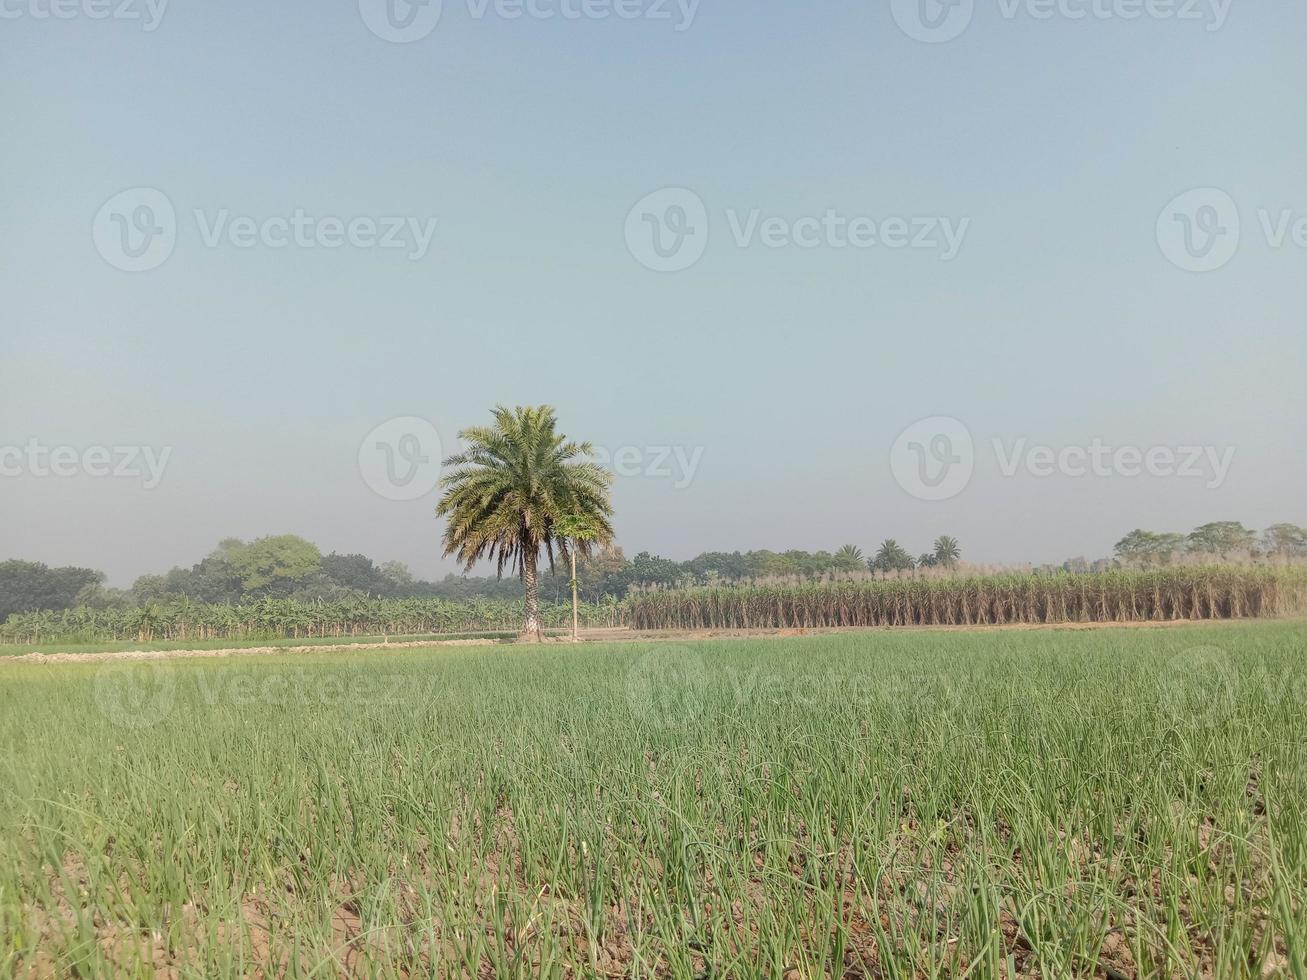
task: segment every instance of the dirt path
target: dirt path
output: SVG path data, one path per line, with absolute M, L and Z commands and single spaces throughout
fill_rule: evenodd
M 923 625 L 872 627 L 852 627 L 656 630 L 636 631 L 626 627 L 581 630 L 583 641 L 600 642 L 724 639 L 758 637 L 787 637 L 861 633 L 988 632 L 1066 631 L 1081 632 L 1108 629 L 1157 629 L 1227 625 L 1239 623 L 1275 621 L 1268 617 L 1259 618 L 1147 621 L 1122 621 L 1000 624 L 980 625 Z
M 70 662 L 94 662 L 120 660 L 141 660 L 218 657 L 246 655 L 305 654 L 341 651 L 346 652 L 413 648 L 493 645 L 502 641 L 485 638 L 451 640 L 432 640 L 390 643 L 369 643 L 289 646 L 239 647 L 216 649 L 151 651 L 142 650 L 71 653 L 32 653 L 8 657 L 0 656 L 0 664 L 44 664 Z
M 1095 630 L 1211 626 L 1267 620 L 1222 620 L 1134 621 L 963 626 L 939 625 L 930 626 L 797 628 L 635 631 L 625 627 L 582 629 L 581 642 L 594 643 L 649 642 L 679 642 L 704 640 L 810 636 L 849 633 L 1058 631 L 1082 632 Z M 510 642 L 488 638 L 471 638 L 452 640 L 426 640 L 399 642 L 287 646 L 241 647 L 199 650 L 86 652 L 82 653 L 34 653 L 0 657 L 0 664 L 38 664 L 218 657 L 253 655 L 285 655 L 468 646 L 487 646 Z M 550 644 L 570 642 L 570 636 L 553 636 L 544 641 Z

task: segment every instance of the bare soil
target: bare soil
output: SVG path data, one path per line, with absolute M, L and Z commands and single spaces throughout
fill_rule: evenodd
M 933 625 L 878 627 L 766 628 L 739 629 L 633 630 L 627 627 L 581 629 L 581 639 L 588 642 L 601 642 L 722 639 L 766 637 L 788 637 L 850 633 L 943 632 L 993 632 L 1064 631 L 1080 632 L 1106 629 L 1161 628 L 1228 625 L 1234 623 L 1255 621 L 1248 619 L 1218 619 L 1188 620 L 1158 621 L 1111 621 L 1044 623 L 1021 623 L 994 625 Z M 553 638 L 550 642 L 566 641 L 571 638 Z
M 33 653 L 0 658 L 0 664 L 17 663 L 45 664 L 67 662 L 94 662 L 124 660 L 143 660 L 218 657 L 246 655 L 301 654 L 343 651 L 388 650 L 442 646 L 474 646 L 493 645 L 502 641 L 485 638 L 451 640 L 429 640 L 393 643 L 374 643 L 284 646 L 239 647 L 216 649 L 155 651 L 146 650 L 72 653 Z
M 985 625 L 936 625 L 920 626 L 661 630 L 633 630 L 627 627 L 589 628 L 580 630 L 581 641 L 593 643 L 689 641 L 767 637 L 791 637 L 848 633 L 923 632 L 1086 631 L 1110 629 L 1193 627 L 1226 625 L 1251 620 L 1211 620 L 1070 622 L 1066 623 Z M 196 650 L 83 652 L 79 653 L 31 653 L 0 658 L 0 664 L 39 664 L 219 657 L 250 655 L 281 655 L 492 645 L 511 641 L 482 638 L 467 639 L 293 646 L 262 646 Z M 543 643 L 571 643 L 570 635 L 546 637 Z

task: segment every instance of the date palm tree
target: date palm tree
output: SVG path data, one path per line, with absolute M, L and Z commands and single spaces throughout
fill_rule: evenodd
M 898 544 L 896 540 L 891 538 L 883 541 L 875 556 L 867 562 L 870 570 L 886 572 L 912 569 L 915 564 L 911 556 Z
M 956 565 L 960 557 L 960 547 L 956 538 L 948 535 L 941 535 L 935 541 L 933 547 L 933 554 L 937 564 L 952 568 Z
M 847 572 L 858 571 L 863 567 L 864 561 L 862 552 L 856 545 L 846 544 L 836 551 L 833 557 L 833 567 L 840 571 Z
M 468 446 L 442 463 L 453 470 L 440 481 L 445 490 L 435 512 L 448 520 L 443 538 L 444 555 L 456 555 L 469 571 L 479 559 L 495 560 L 500 577 L 506 567 L 521 577 L 527 599 L 522 638 L 540 641 L 538 560 L 543 547 L 552 572 L 556 545 L 563 545 L 556 523 L 566 517 L 587 520 L 601 538 L 611 538 L 610 473 L 588 460 L 593 446 L 569 441 L 556 430 L 557 418 L 550 406 L 507 408 L 499 405 L 493 412 L 494 425 L 468 428 L 458 435 Z

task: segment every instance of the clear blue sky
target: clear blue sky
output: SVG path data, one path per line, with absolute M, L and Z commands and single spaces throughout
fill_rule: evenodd
M 430 418 L 449 452 L 461 427 L 485 421 L 494 402 L 555 404 L 566 431 L 608 447 L 703 449 L 689 486 L 659 475 L 622 476 L 615 491 L 621 545 L 683 559 L 704 550 L 830 548 L 893 536 L 915 553 L 944 531 L 961 538 L 967 558 L 1004 563 L 1102 555 L 1133 526 L 1182 531 L 1208 519 L 1307 523 L 1305 330 L 1307 247 L 1269 241 L 1257 214 L 1307 216 L 1307 128 L 1301 106 L 1307 9 L 1299 0 L 1234 0 L 1217 30 L 1208 0 L 1201 20 L 1035 17 L 1025 4 L 978 2 L 967 29 L 948 43 L 922 43 L 900 29 L 886 0 L 804 7 L 761 0 L 703 0 L 684 31 L 672 20 L 509 17 L 450 0 L 428 37 L 398 45 L 375 36 L 354 2 L 171 2 L 152 32 L 139 20 L 95 19 L 75 0 L 71 19 L 42 18 L 50 0 L 4 0 L 0 31 L 3 310 L 0 321 L 0 445 L 172 447 L 162 481 L 13 471 L 0 478 L 0 555 L 104 568 L 115 583 L 198 559 L 222 537 L 298 532 L 331 549 L 406 561 L 421 574 L 443 573 L 433 496 L 398 502 L 372 492 L 359 473 L 360 440 L 396 415 Z M 297 208 L 312 216 L 437 218 L 436 236 L 420 261 L 394 249 L 205 246 L 203 216 L 290 217 Z M 966 238 L 951 262 L 926 249 L 737 246 L 730 225 L 756 209 L 764 217 L 967 218 Z M 1235 456 L 1221 484 L 1175 476 L 1003 475 L 992 439 L 1006 444 L 1234 447 Z M 636 201 L 664 187 L 690 188 L 705 202 L 710 237 L 701 260 L 682 272 L 650 272 L 627 249 L 623 224 Z M 890 451 L 904 427 L 933 415 L 961 419 L 976 441 L 975 473 L 963 491 L 942 501 L 918 500 L 894 479 Z M 131 187 L 158 188 L 177 209 L 176 249 L 157 269 L 124 273 L 99 254 L 91 231 L 102 204 Z M 1198 187 L 1224 190 L 1239 208 L 1241 245 L 1227 265 L 1203 274 L 1179 269 L 1158 246 L 1158 216 L 1178 194 Z

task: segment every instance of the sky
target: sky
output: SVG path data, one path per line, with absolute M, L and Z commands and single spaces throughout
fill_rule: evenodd
M 223 538 L 299 533 L 323 548 L 406 562 L 423 576 L 449 572 L 434 511 L 441 458 L 498 403 L 555 405 L 563 432 L 594 443 L 613 470 L 618 544 L 683 560 L 708 550 L 870 548 L 890 536 L 915 553 L 949 532 L 972 561 L 1006 564 L 1104 556 L 1129 529 L 1182 530 L 1213 520 L 1306 523 L 1307 129 L 1302 109 L 1307 6 L 1292 0 L 871 0 L 804 6 L 761 0 L 360 0 L 202 3 L 190 0 L 0 0 L 0 225 L 0 557 L 103 568 L 112 584 L 197 561 Z

